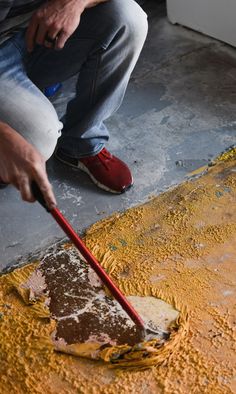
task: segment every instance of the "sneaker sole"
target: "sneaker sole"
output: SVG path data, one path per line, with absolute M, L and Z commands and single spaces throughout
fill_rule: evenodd
M 116 191 L 109 188 L 101 183 L 93 176 L 85 165 L 79 161 L 78 160 L 78 165 L 74 165 L 64 160 L 57 155 L 57 153 L 55 153 L 55 157 L 61 162 L 69 166 L 74 168 L 79 169 L 84 172 L 89 176 L 96 186 L 97 186 L 101 189 L 114 194 L 122 194 L 124 193 L 132 187 L 133 183 L 133 177 L 132 179 L 132 183 L 121 191 L 121 192 Z

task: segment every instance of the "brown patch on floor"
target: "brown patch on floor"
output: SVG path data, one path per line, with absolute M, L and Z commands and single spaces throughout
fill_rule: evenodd
M 90 342 L 94 341 L 103 344 L 117 345 L 126 344 L 133 345 L 143 340 L 143 332 L 137 328 L 115 300 L 108 296 L 104 291 L 104 287 L 97 276 L 79 254 L 76 250 L 70 247 L 66 249 L 60 248 L 47 255 L 41 263 L 38 269 L 42 274 L 45 279 L 47 292 L 50 299 L 49 308 L 50 312 L 57 322 L 55 340 L 63 339 L 67 344 Z

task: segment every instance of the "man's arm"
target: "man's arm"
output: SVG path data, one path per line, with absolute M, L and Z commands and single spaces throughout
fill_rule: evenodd
M 54 47 L 56 49 L 62 49 L 68 39 L 74 32 L 79 25 L 81 15 L 86 8 L 90 8 L 108 0 L 50 0 L 44 4 L 33 14 L 28 27 L 26 36 L 27 48 L 30 53 L 34 48 L 35 44 L 42 45 L 50 48 L 54 45 L 46 40 L 56 40 Z
M 33 179 L 36 181 L 42 192 L 49 208 L 53 208 L 56 204 L 56 201 L 50 183 L 49 183 L 45 167 L 45 160 L 40 153 L 19 134 L 8 125 L 0 121 L 0 181 L 12 184 L 21 192 L 22 199 L 29 202 L 35 201 L 31 191 L 30 185 Z M 50 46 L 50 44 L 46 41 L 46 37 L 53 39 L 57 38 L 55 49 L 60 49 L 64 47 L 66 41 L 73 33 L 79 25 L 82 12 L 87 8 L 92 7 L 109 0 L 50 0 L 41 6 L 33 15 L 29 24 L 26 35 L 27 47 L 29 51 L 33 50 L 35 44 Z
M 45 165 L 45 160 L 41 154 L 18 133 L 8 125 L 0 121 L 0 180 L 6 183 L 13 184 L 20 192 L 23 200 L 30 202 L 36 201 L 32 194 L 30 185 L 32 181 L 35 180 L 42 192 L 49 208 L 51 209 L 56 206 L 56 201 L 50 184 L 47 175 Z

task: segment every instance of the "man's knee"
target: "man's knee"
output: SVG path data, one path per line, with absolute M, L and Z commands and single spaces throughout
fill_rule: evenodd
M 123 31 L 126 36 L 129 45 L 138 50 L 142 47 L 146 38 L 148 29 L 147 15 L 137 3 L 133 0 L 113 0 L 114 7 L 114 23 L 117 25 L 118 31 Z
M 6 95 L 1 94 L 0 99 L 0 119 L 11 127 L 36 148 L 43 156 L 47 160 L 50 158 L 55 148 L 62 126 L 61 122 L 58 119 L 56 111 L 50 102 L 42 95 L 31 94 L 31 92 L 21 88 L 20 86 L 14 86 L 13 90 L 10 82 L 0 84 L 2 93 L 6 90 Z M 4 99 L 4 96 L 9 99 Z
M 134 0 L 111 0 L 100 4 L 95 7 L 87 9 L 83 16 L 82 14 L 81 22 L 78 29 L 78 34 L 94 37 L 98 40 L 99 45 L 106 49 L 113 43 L 118 41 L 122 43 L 131 50 L 135 52 L 136 50 L 140 52 L 146 37 L 148 28 L 147 17 L 146 13 L 142 9 Z
M 1 120 L 5 122 L 21 135 L 26 141 L 33 145 L 42 156 L 47 160 L 50 158 L 54 151 L 59 137 L 62 126 L 57 117 L 53 112 L 45 112 L 40 115 L 34 111 L 30 111 L 24 115 L 24 119 L 20 118 L 16 112 L 15 117 L 11 116 L 1 116 Z
M 28 127 L 29 125 L 28 132 L 25 132 L 25 138 L 41 153 L 43 157 L 47 160 L 51 157 L 56 147 L 57 141 L 61 134 L 62 125 L 54 111 L 49 111 L 44 114 L 45 117 L 40 119 L 37 116 L 33 124 L 29 122 Z

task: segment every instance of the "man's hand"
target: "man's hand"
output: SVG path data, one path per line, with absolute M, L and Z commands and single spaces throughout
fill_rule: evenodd
M 56 201 L 46 173 L 45 165 L 45 161 L 41 154 L 19 134 L 9 126 L 0 122 L 0 180 L 6 183 L 13 184 L 20 192 L 23 200 L 30 202 L 34 202 L 35 200 L 31 190 L 31 183 L 34 179 L 38 185 L 44 196 L 46 202 L 49 209 L 53 209 L 56 205 Z
M 34 48 L 35 44 L 43 45 L 49 48 L 52 47 L 56 49 L 62 49 L 68 39 L 74 32 L 79 25 L 81 15 L 85 8 L 91 7 L 108 0 L 50 0 L 41 6 L 33 15 L 31 19 L 27 30 L 26 37 L 27 48 L 30 53 Z

